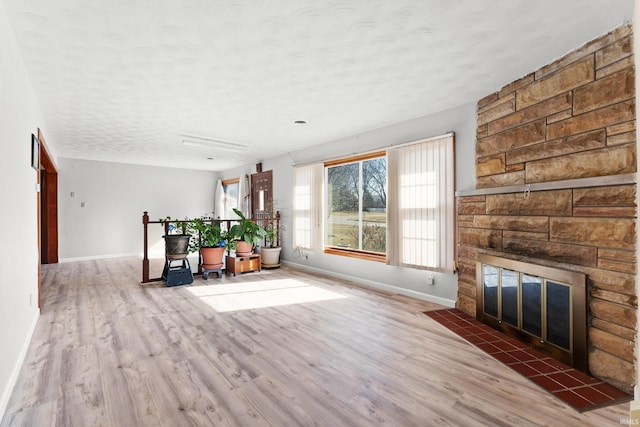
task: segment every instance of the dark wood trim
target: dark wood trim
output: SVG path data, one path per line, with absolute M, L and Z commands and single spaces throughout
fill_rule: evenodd
M 37 215 L 37 239 L 38 251 L 37 274 L 37 287 L 38 291 L 37 300 L 38 309 L 42 308 L 41 307 L 41 263 L 41 234 L 42 230 L 41 223 L 41 192 L 39 188 L 36 193 Z M 36 175 L 36 182 L 38 187 L 40 187 L 41 179 L 41 167 L 39 164 Z M 40 128 L 38 129 L 38 140 L 41 136 Z
M 41 191 L 40 196 L 41 210 L 44 214 L 40 221 L 41 225 L 41 263 L 49 264 L 58 262 L 58 170 L 47 148 L 46 142 L 40 129 L 38 129 L 38 138 L 40 142 L 40 154 L 41 164 L 40 169 L 41 181 Z
M 144 211 L 142 216 L 143 230 L 143 250 L 142 273 L 142 279 L 141 283 L 145 283 L 149 282 L 149 269 L 148 246 L 148 230 L 149 216 L 147 211 Z
M 273 174 L 271 170 L 251 174 L 250 180 L 251 218 L 255 220 L 270 218 L 273 214 Z M 260 195 L 261 191 L 263 195 L 263 210 L 260 210 Z

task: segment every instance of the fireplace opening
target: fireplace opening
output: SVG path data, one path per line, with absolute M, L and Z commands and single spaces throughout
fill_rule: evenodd
M 477 305 L 476 316 L 478 320 L 526 343 L 548 355 L 576 369 L 588 373 L 586 319 L 586 274 L 507 259 L 480 253 L 476 269 L 477 281 Z

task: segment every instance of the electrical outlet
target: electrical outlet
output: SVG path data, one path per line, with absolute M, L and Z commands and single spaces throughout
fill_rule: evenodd
M 433 274 L 427 276 L 427 285 L 432 286 L 435 284 L 435 279 Z

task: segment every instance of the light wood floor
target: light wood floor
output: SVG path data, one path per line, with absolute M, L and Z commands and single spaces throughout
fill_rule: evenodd
M 192 286 L 169 288 L 160 285 L 140 286 L 140 260 L 125 258 L 43 266 L 43 309 L 20 376 L 0 426 L 371 426 L 488 425 L 492 426 L 571 425 L 617 426 L 628 417 L 628 403 L 580 414 L 508 368 L 420 313 L 440 306 L 404 297 L 374 292 L 345 283 L 286 268 L 204 281 L 198 277 Z M 162 265 L 151 266 L 159 275 Z

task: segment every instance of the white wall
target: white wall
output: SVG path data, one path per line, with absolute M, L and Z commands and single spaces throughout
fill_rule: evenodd
M 214 191 L 218 173 L 212 172 L 60 158 L 58 162 L 59 172 L 59 255 L 62 261 L 86 258 L 93 258 L 140 254 L 143 250 L 143 235 L 142 214 L 147 211 L 152 222 L 169 215 L 173 218 L 195 217 L 213 213 Z M 160 226 L 156 224 L 157 230 L 150 234 L 150 247 L 163 246 Z
M 263 170 L 273 170 L 274 190 L 274 199 L 282 215 L 282 221 L 284 228 L 282 235 L 283 241 L 282 259 L 295 265 L 354 280 L 373 286 L 453 306 L 457 296 L 457 275 L 435 273 L 435 286 L 426 285 L 427 276 L 434 273 L 405 268 L 388 266 L 377 262 L 367 261 L 334 255 L 307 252 L 309 258 L 295 258 L 292 246 L 292 225 L 293 163 L 303 163 L 323 160 L 386 147 L 390 145 L 413 141 L 439 135 L 453 130 L 456 135 L 456 190 L 467 190 L 475 188 L 475 159 L 476 105 L 472 104 L 422 117 L 370 132 L 324 144 L 305 150 L 263 161 Z M 225 177 L 235 176 L 239 170 L 224 172 Z
M 3 3 L 0 2 L 0 142 L 2 149 L 0 160 L 0 221 L 2 225 L 2 243 L 0 247 L 0 420 L 5 410 L 39 314 L 37 303 L 38 264 L 39 260 L 37 234 L 37 212 L 36 171 L 30 167 L 30 137 L 37 132 L 38 127 L 42 128 L 46 137 L 43 120 L 30 82 L 27 77 L 13 34 L 8 23 Z

